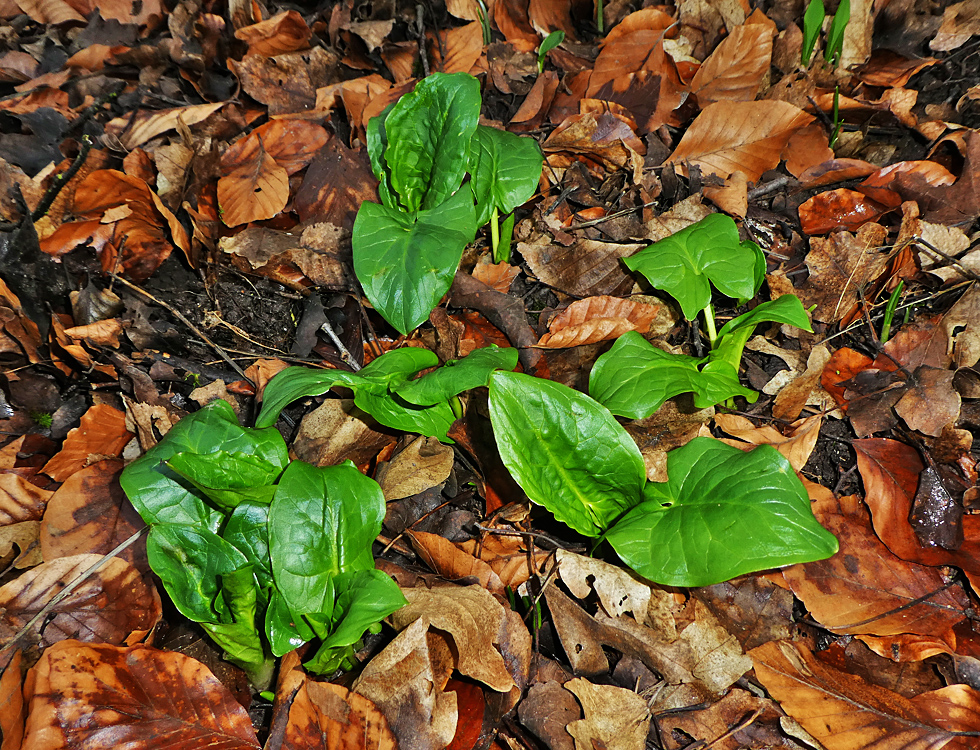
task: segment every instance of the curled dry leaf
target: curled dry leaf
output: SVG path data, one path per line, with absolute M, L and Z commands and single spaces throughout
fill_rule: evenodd
M 36 621 L 27 635 L 32 642 L 45 646 L 70 638 L 93 642 L 124 644 L 139 642 L 158 622 L 163 612 L 159 595 L 136 568 L 119 558 L 111 558 L 67 597 L 51 609 L 48 619 Z M 20 630 L 57 595 L 91 567 L 104 559 L 100 554 L 80 554 L 45 562 L 0 588 L 0 607 L 3 611 L 2 622 L 14 631 Z
M 394 457 L 391 461 L 379 468 L 377 479 L 388 502 L 409 497 L 421 493 L 446 481 L 452 471 L 455 455 L 451 447 L 443 444 L 436 438 L 428 438 L 420 436 L 414 440 Z
M 171 750 L 198 750 L 203 747 L 242 750 L 260 747 L 247 712 L 201 663 L 175 652 L 166 652 L 144 646 L 122 648 L 103 644 L 91 645 L 65 640 L 47 649 L 36 666 L 24 747 L 51 748 L 70 746 L 103 746 L 107 736 L 114 747 L 147 748 L 159 747 L 162 736 Z M 64 695 L 71 695 L 73 700 L 65 701 Z
M 855 230 L 880 217 L 891 208 L 855 190 L 840 188 L 817 194 L 799 206 L 799 215 L 803 231 L 808 235 L 823 235 L 835 230 Z M 893 204 L 901 201 L 897 194 L 891 193 Z M 878 192 L 880 198 L 883 192 Z
M 804 646 L 786 641 L 774 641 L 754 649 L 750 654 L 755 664 L 756 675 L 783 709 L 829 750 L 858 750 L 871 747 L 881 750 L 902 750 L 912 747 L 935 747 L 965 749 L 972 746 L 975 738 L 956 736 L 958 731 L 975 732 L 980 728 L 980 694 L 962 684 L 923 694 L 910 700 L 898 694 L 822 663 Z
M 235 31 L 235 37 L 249 45 L 249 53 L 267 56 L 273 56 L 281 53 L 297 51 L 308 47 L 312 32 L 301 15 L 296 10 L 287 10 L 279 13 L 272 17 L 254 24 L 240 28 Z
M 725 440 L 732 445 L 747 450 L 752 446 L 766 444 L 771 445 L 784 455 L 796 471 L 801 471 L 807 462 L 816 444 L 822 422 L 822 413 L 795 422 L 789 435 L 784 435 L 769 425 L 754 426 L 748 418 L 718 412 L 715 416 L 715 422 L 723 431 L 740 440 L 736 441 Z
M 119 456 L 123 449 L 135 435 L 126 429 L 125 413 L 106 404 L 96 404 L 88 409 L 81 419 L 79 427 L 71 429 L 60 451 L 45 466 L 42 471 L 56 481 L 64 482 L 74 473 L 89 464 L 90 455 L 101 458 Z
M 575 695 L 582 706 L 585 718 L 569 723 L 566 728 L 576 741 L 576 746 L 581 748 L 600 747 L 610 750 L 643 750 L 650 726 L 650 713 L 645 699 L 633 691 L 609 685 L 596 685 L 581 677 L 566 682 L 564 687 Z
M 447 580 L 456 581 L 466 578 L 475 578 L 479 585 L 498 595 L 506 595 L 505 587 L 498 576 L 486 562 L 477 558 L 442 536 L 425 532 L 406 530 L 406 534 L 416 552 L 428 567 Z
M 565 348 L 595 343 L 617 337 L 633 329 L 646 334 L 660 307 L 609 296 L 598 296 L 576 301 L 550 320 L 548 333 L 541 337 L 537 346 L 548 348 Z

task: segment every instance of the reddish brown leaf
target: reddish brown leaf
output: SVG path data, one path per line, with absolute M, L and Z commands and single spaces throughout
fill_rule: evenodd
M 21 649 L 15 649 L 10 660 L 0 677 L 0 732 L 3 738 L 3 745 L 8 746 L 13 749 L 21 748 L 24 735 L 27 715 L 22 688 L 22 653 Z
M 52 493 L 36 486 L 17 474 L 5 472 L 0 474 L 0 525 L 4 525 L 31 520 L 40 520 L 46 504 Z
M 317 747 L 328 748 L 332 750 L 395 750 L 398 746 L 385 717 L 370 700 L 341 686 L 304 679 L 289 707 L 289 718 L 282 746 L 283 750 L 304 750 Z
M 773 32 L 767 27 L 757 24 L 743 25 L 736 27 L 715 49 L 698 70 L 691 82 L 691 93 L 697 96 L 702 108 L 716 101 L 751 101 L 755 99 L 764 76 L 770 71 Z
M 180 654 L 141 646 L 126 648 L 104 645 L 88 645 L 65 640 L 47 649 L 35 668 L 25 747 L 66 747 L 69 741 L 78 746 L 105 746 L 107 736 L 112 747 L 159 748 L 163 738 L 171 750 L 199 750 L 204 747 L 216 750 L 242 750 L 260 747 L 247 712 L 202 664 Z M 72 701 L 64 701 L 64 695 L 72 695 Z
M 106 404 L 97 404 L 89 409 L 82 417 L 79 427 L 70 431 L 59 453 L 46 464 L 43 471 L 58 482 L 64 482 L 70 476 L 90 463 L 90 456 L 95 456 L 99 459 L 120 456 L 125 445 L 135 436 L 126 427 L 125 413 Z
M 267 152 L 259 151 L 250 162 L 234 168 L 218 181 L 217 189 L 222 221 L 228 226 L 236 226 L 250 222 L 272 218 L 280 213 L 287 204 L 289 193 L 288 173 Z
M 714 174 L 724 178 L 740 170 L 752 181 L 758 180 L 762 173 L 777 166 L 783 149 L 793 133 L 815 119 L 790 103 L 775 101 L 729 102 L 725 101 L 709 105 L 696 118 L 668 160 L 686 172 L 686 163 L 699 164 L 703 174 Z
M 608 296 L 596 296 L 574 302 L 549 321 L 549 332 L 539 339 L 538 346 L 549 348 L 565 348 L 594 343 L 614 338 L 631 330 L 647 333 L 659 307 Z
M 809 235 L 819 235 L 826 234 L 834 230 L 855 230 L 870 222 L 875 221 L 891 208 L 868 197 L 862 193 L 850 189 L 840 188 L 834 190 L 822 192 L 810 198 L 799 207 L 800 221 L 804 232 Z M 888 191 L 893 198 L 892 202 L 896 205 L 901 202 L 898 195 Z M 878 196 L 884 195 L 879 191 Z
M 784 710 L 830 750 L 860 750 L 871 747 L 881 750 L 902 750 L 913 747 L 955 748 L 964 750 L 972 744 L 972 738 L 955 736 L 956 731 L 976 732 L 980 725 L 980 698 L 972 688 L 957 686 L 928 693 L 911 700 L 821 663 L 801 644 L 779 641 L 763 645 L 750 652 L 759 679 Z
M 149 585 L 136 568 L 119 558 L 104 559 L 102 555 L 83 554 L 60 558 L 41 564 L 0 588 L 0 607 L 3 611 L 2 622 L 14 632 L 23 628 L 67 586 L 76 582 L 78 577 L 100 562 L 105 562 L 67 597 L 51 608 L 48 618 L 34 620 L 25 637 L 30 641 L 45 646 L 70 638 L 99 643 L 126 644 L 138 642 L 156 625 L 162 614 L 161 601 L 156 589 Z
M 312 33 L 301 15 L 295 9 L 281 12 L 270 18 L 236 30 L 235 37 L 249 44 L 249 53 L 270 56 L 286 52 L 291 52 L 307 48 Z
M 821 186 L 867 176 L 878 170 L 874 165 L 864 161 L 855 159 L 830 159 L 805 170 L 799 177 L 802 186 L 806 189 L 810 189 Z
M 912 76 L 925 68 L 938 63 L 936 58 L 918 58 L 910 59 L 888 49 L 880 49 L 873 52 L 871 58 L 868 62 L 856 69 L 855 73 L 862 82 L 870 86 L 893 87 L 904 87 Z

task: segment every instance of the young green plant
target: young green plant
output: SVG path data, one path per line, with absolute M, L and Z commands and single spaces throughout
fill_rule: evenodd
M 548 53 L 553 49 L 559 46 L 564 42 L 565 34 L 563 30 L 555 30 L 546 36 L 539 47 L 538 54 L 538 70 L 539 76 L 543 71 L 544 63 Z
M 253 429 L 242 427 L 229 404 L 219 399 L 179 421 L 156 446 L 124 469 L 120 485 L 151 530 L 147 540 L 148 561 L 180 613 L 200 625 L 224 651 L 227 659 L 243 668 L 259 691 L 270 685 L 276 658 L 314 639 L 320 643 L 305 667 L 323 675 L 348 665 L 366 629 L 376 633 L 383 619 L 406 603 L 396 583 L 375 568 L 371 546 L 380 530 L 385 511 L 384 497 L 377 483 L 361 474 L 350 462 L 321 469 L 289 458 L 284 440 L 275 428 Z
M 479 124 L 481 101 L 479 82 L 470 74 L 434 74 L 420 81 L 413 90 L 368 123 L 367 147 L 382 203 L 362 202 L 355 221 L 352 238 L 354 271 L 372 305 L 396 329 L 405 335 L 422 323 L 449 288 L 466 245 L 474 239 L 477 230 L 493 219 L 493 250 L 499 254 L 499 231 L 496 218 L 500 212 L 508 213 L 529 199 L 536 189 L 544 160 L 536 141 Z
M 805 12 L 803 22 L 803 38 L 801 50 L 801 63 L 804 67 L 808 67 L 825 20 L 825 8 L 823 0 L 811 0 Z M 829 64 L 836 65 L 842 52 L 844 32 L 850 19 L 850 0 L 841 0 L 828 29 L 824 52 L 824 60 Z
M 489 407 L 495 438 L 502 461 L 531 500 L 549 510 L 556 518 L 584 536 L 607 540 L 622 560 L 644 578 L 669 586 L 706 586 L 752 571 L 827 558 L 837 551 L 837 540 L 814 519 L 807 493 L 786 458 L 770 446 L 761 446 L 747 453 L 712 438 L 698 438 L 667 454 L 668 482 L 647 482 L 643 457 L 630 436 L 607 409 L 589 397 L 563 385 L 527 375 L 497 371 L 490 376 Z
M 759 394 L 741 385 L 738 374 L 744 347 L 758 323 L 782 322 L 810 331 L 809 320 L 798 298 L 789 294 L 762 304 L 733 319 L 717 330 L 711 298 L 712 288 L 742 305 L 755 296 L 765 278 L 765 258 L 757 245 L 749 241 L 741 242 L 733 219 L 722 214 L 713 214 L 623 260 L 628 268 L 643 275 L 653 287 L 669 293 L 676 301 L 686 319 L 692 321 L 702 314 L 711 351 L 701 358 L 662 351 L 634 331 L 621 336 L 609 351 L 598 358 L 590 376 L 589 393 L 616 415 L 635 419 L 647 417 L 673 396 L 691 392 L 697 408 L 707 408 L 739 395 L 754 403 Z

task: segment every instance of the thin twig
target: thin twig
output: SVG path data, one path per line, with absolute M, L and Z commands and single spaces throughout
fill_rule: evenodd
M 330 339 L 338 351 L 342 361 L 355 372 L 359 371 L 361 367 L 355 360 L 350 352 L 340 339 L 328 321 L 325 320 L 320 328 Z
M 206 343 L 244 380 L 254 387 L 255 383 L 251 380 L 234 360 L 219 346 L 201 331 L 180 312 L 167 303 L 159 299 L 115 273 L 111 273 L 110 277 L 142 295 L 156 304 L 166 309 L 183 323 L 202 340 Z

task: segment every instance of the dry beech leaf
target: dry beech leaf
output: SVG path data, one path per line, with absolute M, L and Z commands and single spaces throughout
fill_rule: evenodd
M 163 612 L 159 595 L 136 568 L 119 558 L 111 558 L 68 596 L 54 607 L 46 620 L 35 622 L 29 634 L 35 642 L 48 645 L 71 637 L 86 641 L 120 644 L 138 642 L 157 624 Z M 45 562 L 0 588 L 0 607 L 3 611 L 2 621 L 14 630 L 22 628 L 58 594 L 94 565 L 103 560 L 103 555 L 80 554 Z
M 4 472 L 0 474 L 0 525 L 4 526 L 14 523 L 41 519 L 46 504 L 53 493 L 48 490 L 41 489 L 17 474 Z
M 704 107 L 711 103 L 724 100 L 739 101 L 754 101 L 764 77 L 769 71 L 772 57 L 772 30 L 760 24 L 743 25 L 735 28 L 716 48 L 696 73 L 691 82 L 691 92 L 697 96 L 699 104 Z
M 499 578 L 504 587 L 509 587 L 514 590 L 529 579 L 534 572 L 536 560 L 538 568 L 548 556 L 548 552 L 536 547 L 530 551 L 524 538 L 516 536 L 489 533 L 482 540 L 472 539 L 456 545 L 461 549 L 488 564 L 490 568 Z
M 455 644 L 458 657 L 456 668 L 460 673 L 485 684 L 497 692 L 508 692 L 514 685 L 514 680 L 508 671 L 500 653 L 493 647 L 503 618 L 503 606 L 487 591 L 479 585 L 463 587 L 443 587 L 430 590 L 420 589 L 402 590 L 409 603 L 390 617 L 393 626 L 400 629 L 417 620 L 421 620 L 435 628 L 450 634 Z
M 0 735 L 3 739 L 3 745 L 14 749 L 21 748 L 24 735 L 27 714 L 22 687 L 22 650 L 16 649 L 0 677 Z
M 630 611 L 638 623 L 646 623 L 649 609 L 653 607 L 663 610 L 659 617 L 654 615 L 657 621 L 674 623 L 664 599 L 659 596 L 652 600 L 651 586 L 638 581 L 623 568 L 594 558 L 586 557 L 558 549 L 556 553 L 559 575 L 574 597 L 585 601 L 594 590 L 607 614 L 616 617 Z
M 18 0 L 17 5 L 21 11 L 30 16 L 32 20 L 39 24 L 54 25 L 69 22 L 85 23 L 85 18 L 67 2 L 63 0 Z
M 9 564 L 14 568 L 20 570 L 33 567 L 43 562 L 43 558 L 38 537 L 41 525 L 38 521 L 24 521 L 3 526 L 0 526 L 0 559 L 13 560 Z M 19 554 L 14 555 L 15 547 Z
M 538 341 L 538 347 L 563 348 L 584 345 L 615 338 L 631 330 L 646 334 L 660 307 L 609 296 L 596 296 L 574 302 L 549 321 L 549 332 Z
M 90 645 L 71 640 L 49 646 L 33 670 L 34 678 L 24 748 L 99 747 L 124 747 L 134 750 L 160 748 L 163 737 L 169 750 L 198 750 L 205 747 L 226 750 L 242 750 L 260 747 L 247 712 L 201 663 L 175 652 L 166 652 L 144 646 L 124 648 L 103 644 Z
M 254 155 L 252 160 L 229 171 L 218 181 L 217 190 L 222 220 L 228 227 L 271 218 L 279 214 L 287 204 L 289 193 L 288 174 L 269 153 L 262 151 Z
M 866 507 L 854 496 L 837 501 L 832 498 L 815 506 L 814 511 L 819 522 L 838 537 L 841 551 L 829 559 L 790 567 L 783 570 L 783 577 L 817 622 L 837 634 L 866 634 L 885 636 L 907 633 L 935 636 L 944 639 L 948 650 L 955 642 L 952 632 L 953 626 L 964 619 L 968 602 L 959 589 L 942 590 L 946 583 L 940 569 L 907 562 L 894 556 L 874 534 Z
M 370 700 L 339 685 L 305 679 L 290 704 L 283 746 L 284 750 L 321 747 L 333 750 L 396 750 L 398 744 L 384 716 Z
M 257 54 L 269 57 L 286 52 L 291 52 L 307 48 L 312 32 L 300 14 L 295 9 L 279 13 L 272 17 L 254 24 L 240 28 L 235 31 L 235 37 L 247 43 L 249 47 L 248 54 Z
M 618 244 L 586 239 L 579 240 L 567 247 L 554 243 L 546 236 L 541 236 L 530 242 L 518 242 L 518 249 L 536 278 L 546 284 L 566 293 L 580 297 L 625 294 L 632 288 L 634 281 L 623 269 L 620 259 L 632 255 L 645 247 L 645 244 Z
M 297 458 L 317 466 L 332 466 L 348 459 L 360 466 L 367 463 L 376 457 L 381 449 L 395 442 L 394 437 L 373 429 L 378 426 L 370 417 L 356 408 L 352 399 L 326 399 L 324 403 L 304 417 L 292 446 Z
M 448 580 L 455 581 L 470 577 L 475 578 L 479 585 L 496 594 L 506 595 L 505 587 L 499 577 L 487 563 L 474 557 L 471 553 L 463 550 L 441 535 L 418 531 L 406 530 L 406 534 L 416 552 L 429 568 Z
M 454 450 L 449 446 L 442 444 L 438 439 L 421 436 L 414 440 L 394 457 L 391 461 L 379 468 L 377 479 L 384 493 L 387 502 L 417 495 L 446 481 L 451 474 L 455 458 Z
M 397 739 L 418 750 L 443 750 L 455 736 L 458 715 L 456 692 L 443 692 L 453 669 L 452 652 L 443 638 L 431 632 L 427 620 L 421 617 L 405 627 L 382 652 L 369 661 L 354 683 L 354 691 L 372 701 L 384 715 Z
M 506 263 L 500 263 L 494 264 L 481 262 L 476 265 L 472 273 L 473 277 L 495 290 L 502 293 L 507 293 L 513 281 L 520 273 L 520 268 Z
M 699 114 L 667 161 L 676 165 L 686 174 L 687 163 L 699 165 L 703 174 L 712 174 L 725 178 L 737 171 L 743 172 L 750 181 L 757 181 L 763 172 L 778 166 L 783 148 L 794 133 L 814 120 L 813 116 L 786 102 L 770 101 L 732 102 L 724 101 L 711 104 Z
M 816 444 L 822 422 L 822 414 L 817 414 L 794 423 L 790 434 L 785 436 L 772 427 L 767 425 L 756 427 L 747 418 L 718 412 L 715 416 L 716 425 L 728 434 L 740 440 L 738 441 L 725 440 L 729 444 L 746 450 L 755 445 L 771 445 L 787 458 L 796 471 L 801 471 L 806 464 Z
M 840 671 L 818 661 L 805 646 L 785 641 L 769 642 L 750 652 L 758 678 L 781 707 L 829 750 L 863 750 L 872 746 L 877 750 L 904 750 L 921 747 L 965 750 L 975 745 L 975 737 L 957 737 L 956 732 L 976 732 L 980 727 L 980 693 L 964 685 L 956 685 L 916 696 L 911 700 L 884 688 L 867 683 L 858 677 Z
M 80 425 L 69 432 L 60 451 L 41 470 L 56 481 L 64 482 L 74 473 L 91 463 L 91 456 L 98 459 L 120 456 L 123 449 L 135 435 L 126 429 L 125 413 L 106 404 L 96 404 L 88 409 L 81 418 Z
M 609 685 L 596 685 L 582 678 L 577 678 L 565 683 L 564 687 L 576 696 L 583 708 L 584 718 L 568 723 L 566 730 L 575 738 L 576 750 L 589 750 L 600 747 L 609 750 L 643 750 L 650 727 L 650 715 L 646 699 L 632 691 Z

